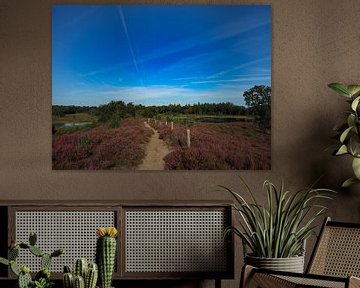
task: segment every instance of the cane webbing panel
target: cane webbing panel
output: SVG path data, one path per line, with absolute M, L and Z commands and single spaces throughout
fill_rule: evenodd
M 226 225 L 226 217 L 224 211 L 186 210 L 138 210 L 138 211 L 125 211 L 125 272 L 196 272 L 219 272 L 226 271 L 226 251 L 223 236 L 223 232 Z
M 324 230 L 314 260 L 309 272 L 315 274 L 337 276 L 353 276 L 360 277 L 360 229 L 358 228 L 326 226 Z
M 274 276 L 270 274 L 256 273 L 255 273 L 242 287 L 251 288 L 261 288 L 265 287 L 267 288 L 272 287 L 291 288 L 295 288 L 297 287 L 295 283 L 286 280 L 279 277 Z
M 345 278 L 343 282 L 327 280 L 322 279 L 310 278 L 306 278 L 291 276 L 276 276 L 282 279 L 286 280 L 297 285 L 293 287 L 309 287 L 336 288 L 345 288 Z
M 50 253 L 59 248 L 64 248 L 65 253 L 59 257 L 54 258 L 50 270 L 53 272 L 62 272 L 64 264 L 72 267 L 75 258 L 84 257 L 91 261 L 95 261 L 96 241 L 96 228 L 110 226 L 115 226 L 115 211 L 16 211 L 16 242 L 24 241 L 28 243 L 29 232 L 37 232 L 37 246 L 45 252 Z M 29 252 L 21 249 L 18 259 L 18 263 L 28 265 L 31 271 L 39 271 L 40 267 L 40 258 L 33 255 Z

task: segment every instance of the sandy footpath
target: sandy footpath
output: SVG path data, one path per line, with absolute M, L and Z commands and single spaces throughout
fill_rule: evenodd
M 170 153 L 171 151 L 163 140 L 159 139 L 159 137 L 158 132 L 145 122 L 144 123 L 144 124 L 147 128 L 152 130 L 154 133 L 151 137 L 149 143 L 147 144 L 146 151 L 146 155 L 142 163 L 137 168 L 137 170 L 164 170 L 164 163 L 163 159 L 166 155 Z

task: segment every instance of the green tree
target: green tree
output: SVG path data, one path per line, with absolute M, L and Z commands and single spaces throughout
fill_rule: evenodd
M 244 92 L 243 96 L 246 104 L 249 108 L 251 114 L 255 116 L 255 119 L 261 129 L 265 131 L 271 129 L 271 87 L 262 85 L 260 86 L 255 86 Z

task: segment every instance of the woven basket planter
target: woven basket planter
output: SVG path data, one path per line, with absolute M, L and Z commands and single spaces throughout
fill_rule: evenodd
M 255 257 L 250 255 L 246 255 L 245 259 L 245 263 L 252 266 L 259 268 L 272 270 L 279 271 L 293 272 L 302 273 L 304 272 L 304 256 L 298 256 L 286 258 L 269 258 Z

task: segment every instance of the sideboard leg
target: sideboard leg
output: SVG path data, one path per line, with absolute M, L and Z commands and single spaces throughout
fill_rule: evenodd
M 215 281 L 215 288 L 221 288 L 221 279 L 220 278 L 216 278 Z

